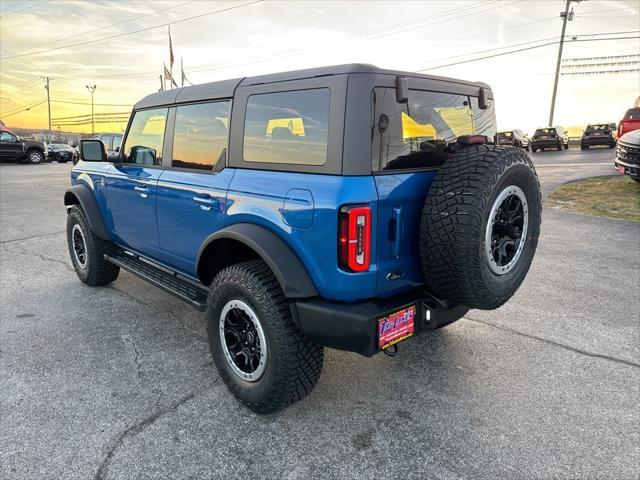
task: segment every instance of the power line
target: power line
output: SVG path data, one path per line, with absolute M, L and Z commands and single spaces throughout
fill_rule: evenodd
M 8 114 L 2 114 L 3 118 L 5 118 L 20 113 L 30 110 L 30 109 L 38 106 L 47 102 L 47 101 L 48 100 L 44 99 L 31 105 L 25 108 L 12 112 Z
M 416 70 L 418 72 L 422 72 L 473 62 L 521 52 L 558 44 L 559 44 L 559 40 L 558 41 L 550 42 L 501 53 L 490 55 L 442 65 Z M 640 36 L 635 36 L 631 37 L 620 37 L 604 38 L 582 39 L 571 40 L 569 43 L 581 42 L 604 41 L 617 40 L 636 39 L 640 38 Z M 501 47 L 505 49 L 509 47 Z
M 30 4 L 25 7 L 27 8 L 23 8 L 16 10 L 11 10 L 4 14 L 0 15 L 0 18 L 5 18 L 13 14 L 18 13 L 22 13 L 32 9 L 36 7 L 47 3 L 47 0 L 45 0 L 37 3 L 27 2 Z
M 191 0 L 172 6 L 133 17 L 129 18 L 129 19 L 117 22 L 79 33 L 59 38 L 17 51 L 17 54 L 30 50 L 62 41 L 100 31 L 104 32 L 106 30 L 112 27 L 150 16 L 158 14 L 174 8 L 182 7 L 188 4 L 197 1 L 195 0 Z
M 65 49 L 72 47 L 85 45 L 130 35 L 163 27 L 215 14 L 222 13 L 247 6 L 254 4 L 260 3 L 264 0 L 253 0 L 253 1 L 230 7 L 218 10 L 200 14 L 173 21 L 144 28 L 128 32 L 124 32 L 119 34 L 115 34 L 97 39 L 51 48 L 29 53 L 17 54 L 0 58 L 0 60 L 6 60 L 14 58 L 30 56 Z
M 83 102 L 71 101 L 55 100 L 51 100 L 52 102 L 57 103 L 69 104 L 80 105 L 91 105 L 91 102 Z M 121 104 L 101 103 L 95 103 L 92 105 L 101 106 L 111 106 L 130 107 L 134 105 L 132 104 Z

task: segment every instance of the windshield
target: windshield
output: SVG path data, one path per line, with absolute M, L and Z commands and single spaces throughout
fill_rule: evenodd
M 640 119 L 640 108 L 630 108 L 626 113 L 624 119 Z
M 374 129 L 372 166 L 374 171 L 431 167 L 442 165 L 448 156 L 445 150 L 446 145 L 455 141 L 459 136 L 478 134 L 493 139 L 496 132 L 494 110 L 492 101 L 487 109 L 481 110 L 478 106 L 478 98 L 464 95 L 416 90 L 409 90 L 408 102 L 399 104 L 396 100 L 396 89 L 379 87 L 374 89 Z
M 555 128 L 544 128 L 542 129 L 537 129 L 534 135 L 538 136 L 547 135 L 554 135 L 557 133 L 556 132 Z

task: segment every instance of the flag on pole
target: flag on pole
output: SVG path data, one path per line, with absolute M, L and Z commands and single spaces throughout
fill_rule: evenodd
M 184 86 L 185 82 L 190 83 L 188 84 L 193 85 L 188 79 L 184 71 L 183 64 L 183 59 L 181 56 L 181 86 L 185 87 Z
M 171 84 L 177 88 L 178 86 L 175 81 L 171 73 L 167 68 L 165 64 L 163 64 L 164 70 L 164 77 L 165 81 L 170 81 Z
M 172 45 L 172 41 L 171 37 L 170 26 L 168 27 L 169 31 L 169 50 L 170 68 L 171 72 L 174 64 L 174 55 Z

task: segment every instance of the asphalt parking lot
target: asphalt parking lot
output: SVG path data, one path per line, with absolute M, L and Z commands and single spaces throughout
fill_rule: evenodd
M 371 359 L 328 349 L 321 381 L 309 398 L 278 414 L 260 417 L 238 404 L 217 377 L 208 349 L 203 315 L 124 271 L 110 287 L 92 289 L 80 283 L 69 261 L 64 231 L 66 214 L 61 201 L 71 165 L 0 165 L 0 479 L 256 478 L 361 479 L 400 478 L 504 478 L 637 479 L 640 474 L 640 227 L 636 224 L 545 209 L 539 249 L 530 274 L 517 295 L 498 311 L 473 311 L 455 325 L 403 344 L 396 359 L 381 354 Z M 564 151 L 533 154 L 545 195 L 564 181 L 586 176 L 613 173 L 611 149 L 582 151 Z

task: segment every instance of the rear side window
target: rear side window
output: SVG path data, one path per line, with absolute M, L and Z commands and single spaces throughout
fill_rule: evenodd
M 227 147 L 228 130 L 231 101 L 226 101 L 181 106 L 177 107 L 174 133 L 172 167 L 197 169 L 211 171 Z
M 315 89 L 252 95 L 248 98 L 245 121 L 243 155 L 245 161 L 281 164 L 307 165 L 320 166 L 326 163 L 330 100 L 330 89 Z
M 144 165 L 160 165 L 162 161 L 162 153 L 164 136 L 167 114 L 167 108 L 160 108 L 156 109 L 144 110 L 135 112 L 127 137 L 124 149 L 125 153 L 125 162 Z

